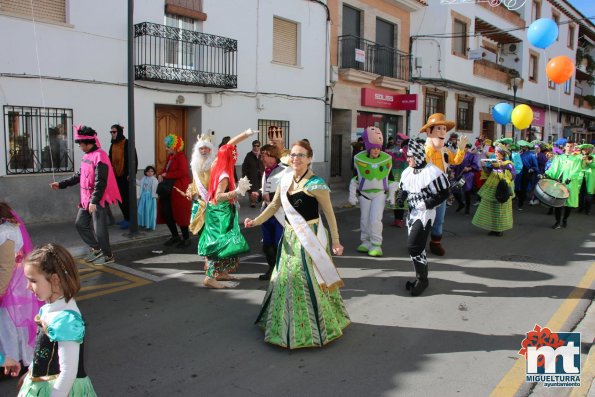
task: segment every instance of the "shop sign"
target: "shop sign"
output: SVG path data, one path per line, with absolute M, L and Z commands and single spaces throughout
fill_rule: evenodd
M 360 49 L 355 49 L 355 58 L 356 62 L 365 63 L 365 51 Z
M 417 110 L 417 94 L 396 94 L 392 92 L 368 88 L 362 88 L 361 93 L 361 105 L 364 106 L 397 110 Z
M 532 126 L 544 127 L 545 125 L 545 110 L 541 108 L 533 107 L 531 107 L 531 108 L 533 112 L 533 119 L 531 123 Z

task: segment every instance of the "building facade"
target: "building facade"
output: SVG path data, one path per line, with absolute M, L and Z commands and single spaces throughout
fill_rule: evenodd
M 409 38 L 411 29 L 411 13 L 424 8 L 426 2 L 415 0 L 386 1 L 374 0 L 329 1 L 333 23 L 331 31 L 331 55 L 332 75 L 329 93 L 332 110 L 332 124 L 330 176 L 338 181 L 345 181 L 351 178 L 352 149 L 350 144 L 360 136 L 366 126 L 375 126 L 381 128 L 385 135 L 385 139 L 405 131 L 407 111 L 418 105 L 408 95 L 410 86 Z
M 584 61 L 578 62 L 576 72 L 568 82 L 559 86 L 548 80 L 545 67 L 551 58 L 563 55 L 573 60 L 577 59 L 577 53 L 592 54 L 595 26 L 564 0 L 529 0 L 521 2 L 499 2 L 493 5 L 489 2 L 430 2 L 427 7 L 412 14 L 412 39 L 411 43 L 413 92 L 419 96 L 419 111 L 412 113 L 410 134 L 416 136 L 430 114 L 437 112 L 445 113 L 448 119 L 456 121 L 456 131 L 475 137 L 482 136 L 493 139 L 509 136 L 518 139 L 538 139 L 548 142 L 571 136 L 580 141 L 592 142 L 595 128 L 595 112 L 589 102 L 592 91 L 593 68 L 586 72 L 592 56 L 583 56 Z M 502 126 L 493 121 L 491 108 L 499 102 L 507 102 L 513 105 L 524 103 L 532 108 L 534 116 L 531 126 L 521 131 L 514 129 L 512 125 Z M 545 50 L 532 46 L 527 39 L 527 27 L 538 18 L 552 18 L 559 26 L 558 40 Z M 513 4 L 510 9 L 505 4 Z
M 229 0 L 174 0 L 154 1 L 136 0 L 134 6 L 135 138 L 140 170 L 148 165 L 163 166 L 165 156 L 163 137 L 171 132 L 184 138 L 188 155 L 199 133 L 214 134 L 215 146 L 224 136 L 233 135 L 247 128 L 260 129 L 260 141 L 267 142 L 266 132 L 269 127 L 282 127 L 286 144 L 306 137 L 315 149 L 314 170 L 325 177 L 328 173 L 328 112 L 326 106 L 329 42 L 320 38 L 328 37 L 329 17 L 325 2 L 257 0 L 237 2 Z M 32 3 L 24 0 L 0 0 L 0 35 L 11 38 L 0 42 L 2 52 L 11 56 L 0 59 L 0 99 L 3 110 L 2 135 L 5 147 L 0 153 L 0 188 L 2 199 L 15 208 L 28 223 L 67 220 L 74 216 L 79 189 L 52 192 L 48 183 L 67 177 L 78 169 L 82 153 L 73 141 L 72 125 L 86 124 L 97 130 L 104 149 L 110 145 L 109 127 L 116 122 L 122 124 L 128 137 L 127 84 L 127 2 L 108 0 L 100 2 L 88 1 L 46 0 Z M 239 164 L 251 148 L 249 141 L 239 145 Z

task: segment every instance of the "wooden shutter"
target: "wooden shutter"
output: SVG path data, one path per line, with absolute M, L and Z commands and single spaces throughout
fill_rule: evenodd
M 33 19 L 37 19 L 45 21 L 62 23 L 66 23 L 66 15 L 65 0 L 35 0 L 32 2 L 29 0 L 0 0 L 0 11 L 14 14 Z M 31 5 L 33 5 L 33 10 L 31 9 Z
M 273 61 L 293 65 L 297 65 L 297 23 L 292 22 L 275 17 L 274 16 L 273 31 Z

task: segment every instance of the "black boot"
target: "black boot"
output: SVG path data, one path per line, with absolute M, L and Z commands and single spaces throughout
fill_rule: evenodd
M 428 270 L 427 265 L 420 263 L 415 263 L 416 279 L 413 283 L 408 282 L 406 286 L 412 296 L 419 296 L 427 288 L 429 284 L 428 275 Z
M 259 280 L 264 280 L 262 281 L 270 280 L 272 272 L 275 266 L 276 258 L 276 247 L 273 245 L 263 245 L 263 251 L 265 255 L 267 263 L 269 267 L 266 273 L 259 276 Z

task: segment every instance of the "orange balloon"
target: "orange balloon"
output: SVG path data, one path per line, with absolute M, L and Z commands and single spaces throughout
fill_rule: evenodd
M 565 82 L 574 74 L 575 70 L 575 64 L 571 59 L 566 56 L 559 56 L 554 58 L 549 61 L 546 67 L 546 73 L 549 79 L 550 80 L 557 84 L 560 84 Z

